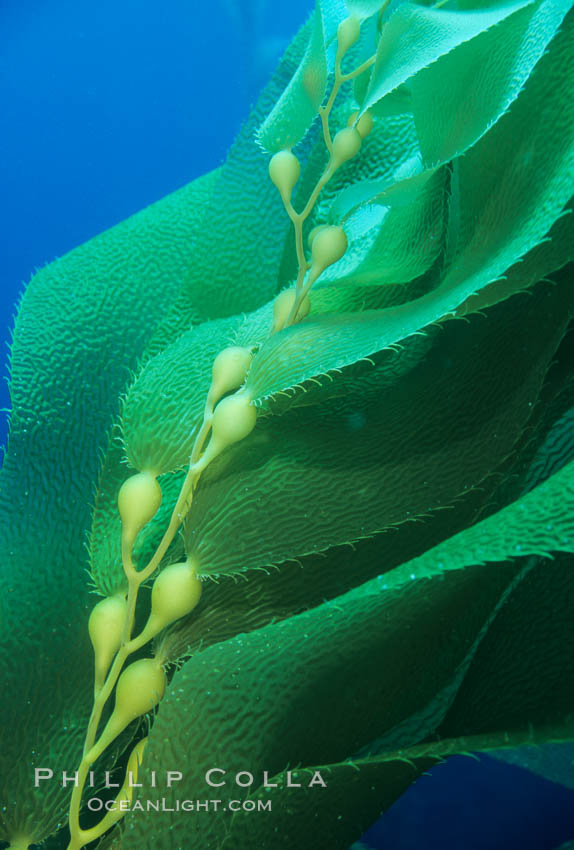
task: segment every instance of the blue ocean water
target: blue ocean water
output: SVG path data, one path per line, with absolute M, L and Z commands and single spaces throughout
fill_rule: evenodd
M 0 179 L 3 202 L 0 303 L 2 339 L 6 340 L 18 294 L 36 269 L 219 164 L 286 45 L 312 7 L 311 0 L 295 0 L 274 5 L 263 0 L 213 0 L 205 5 L 192 0 L 172 0 L 167 4 L 136 0 L 81 2 L 74 0 L 1 0 L 0 7 L 2 54 L 1 96 L 4 130 L 1 135 Z M 9 406 L 6 386 L 1 380 L 0 409 Z M 6 348 L 3 343 L 1 361 L 5 379 Z M 0 429 L 0 445 L 5 443 L 5 418 Z
M 3 0 L 0 6 L 3 75 L 1 80 L 4 127 L 0 165 L 3 205 L 0 304 L 2 340 L 7 341 L 17 298 L 34 270 L 222 162 L 225 153 L 282 50 L 312 6 L 310 0 L 213 0 L 208 4 L 182 0 L 161 4 L 147 0 L 85 0 Z M 369 847 L 393 850 L 499 850 L 551 850 L 574 836 L 574 793 L 512 766 L 484 757 L 478 762 L 457 757 L 421 779 L 364 838 Z M 0 408 L 10 405 L 4 379 L 0 386 Z M 5 343 L 1 364 L 6 376 Z M 5 443 L 5 422 L 0 433 Z

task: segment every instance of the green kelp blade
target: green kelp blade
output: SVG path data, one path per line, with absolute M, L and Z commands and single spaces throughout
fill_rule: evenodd
M 396 115 L 407 113 L 413 113 L 412 100 L 408 84 L 404 84 L 395 89 L 374 105 L 369 110 L 374 117 L 382 117 L 387 118 Z M 364 97 L 357 97 L 360 103 Z M 360 91 L 356 94 L 360 95 Z
M 368 88 L 373 68 L 369 61 L 376 51 L 379 40 L 381 19 L 377 16 L 371 16 L 369 20 L 363 20 L 361 28 L 361 33 L 362 37 L 358 43 L 358 47 L 353 65 L 357 68 L 363 65 L 365 69 L 353 79 L 352 84 L 353 95 L 357 105 L 361 108 Z M 393 2 L 386 7 L 388 12 L 392 7 Z M 394 93 L 387 99 L 392 101 Z
M 122 408 L 121 427 L 126 456 L 130 465 L 138 470 L 151 469 L 158 473 L 172 472 L 187 465 L 197 431 L 202 422 L 207 396 L 211 382 L 213 362 L 220 351 L 229 346 L 236 345 L 256 348 L 270 335 L 273 322 L 273 303 L 269 302 L 248 315 L 233 316 L 199 324 L 179 336 L 177 340 L 147 362 L 128 389 Z
M 286 148 L 291 148 L 301 140 L 316 117 L 325 93 L 327 81 L 327 67 L 325 35 L 321 3 L 317 0 L 310 29 L 308 46 L 294 75 L 257 132 L 257 138 L 261 146 L 267 151 L 273 153 Z
M 421 153 L 420 169 L 424 178 L 424 169 L 433 169 L 468 150 L 498 121 L 519 93 L 550 42 L 571 5 L 571 0 L 560 3 L 548 2 L 530 4 L 498 25 L 443 56 L 415 75 L 409 83 L 408 96 L 393 105 L 396 95 L 401 89 L 394 90 L 389 96 L 393 102 L 385 112 L 412 111 Z M 335 201 L 332 214 L 346 216 L 358 203 L 392 201 L 393 188 L 388 179 L 371 179 L 351 186 L 344 190 Z M 382 111 L 388 98 L 384 98 L 374 108 L 375 115 Z M 404 178 L 399 171 L 398 179 L 402 182 Z
M 239 840 L 246 846 L 267 850 L 293 847 L 308 848 L 329 847 L 329 850 L 373 850 L 371 845 L 353 841 L 364 832 L 406 791 L 421 773 L 434 765 L 437 760 L 430 758 L 405 759 L 395 758 L 352 759 L 330 764 L 318 764 L 289 771 L 285 770 L 269 778 L 269 782 L 278 786 L 268 788 L 258 787 L 251 789 L 246 799 L 246 806 L 252 809 L 250 813 L 239 811 L 234 814 L 229 833 L 233 840 Z M 317 773 L 325 782 L 327 787 L 322 787 L 317 779 Z
M 446 9 L 421 6 L 406 2 L 400 5 L 385 24 L 377 50 L 377 56 L 362 109 L 366 110 L 386 95 L 406 82 L 423 69 L 459 46 L 498 24 L 529 4 L 530 0 L 521 2 L 505 3 L 486 9 L 477 9 L 470 11 L 453 11 Z
M 504 113 L 523 87 L 536 64 L 540 60 L 572 5 L 572 0 L 545 0 L 524 7 L 500 24 L 470 40 L 422 70 L 409 83 L 412 107 L 424 164 L 428 167 L 447 161 L 469 149 Z M 459 120 L 464 113 L 464 121 Z
M 227 452 L 205 474 L 198 487 L 186 529 L 187 550 L 197 558 L 201 572 L 218 575 L 278 563 L 368 535 L 451 503 L 465 490 L 476 485 L 510 453 L 529 416 L 550 361 L 566 327 L 569 289 L 546 288 L 543 283 L 534 296 L 505 302 L 489 311 L 488 322 L 479 316 L 467 323 L 447 324 L 425 359 L 394 383 L 381 387 L 376 378 L 350 383 L 344 396 L 310 408 L 296 408 L 280 416 L 264 420 L 248 440 Z M 541 309 L 549 318 L 541 328 L 539 318 Z M 383 359 L 378 373 L 384 381 L 386 363 Z
M 433 281 L 429 280 L 429 276 L 425 275 L 415 281 L 411 281 L 408 286 L 401 284 L 387 284 L 380 286 L 318 287 L 313 293 L 311 305 L 310 316 L 320 315 L 328 313 L 359 313 L 368 310 L 383 309 L 413 300 L 425 293 L 431 288 Z M 425 329 L 425 333 L 432 333 L 432 329 Z
M 503 118 L 469 151 L 454 163 L 450 237 L 448 243 L 447 270 L 441 286 L 444 290 L 464 277 L 480 282 L 484 265 L 497 277 L 504 264 L 507 268 L 520 256 L 540 242 L 568 203 L 573 192 L 574 158 L 574 104 L 570 95 L 574 72 L 574 13 L 566 17 L 562 30 L 552 41 L 547 52 L 537 65 L 523 91 Z M 556 115 L 561 120 L 553 135 L 548 133 L 549 122 L 556 122 Z M 546 217 L 552 208 L 551 223 Z
M 352 840 L 374 822 L 423 772 L 449 756 L 483 750 L 513 764 L 525 765 L 521 754 L 528 754 L 537 767 L 545 765 L 546 754 L 570 753 L 570 763 L 563 761 L 563 778 L 570 787 L 572 782 L 571 761 L 573 744 L 543 744 L 549 736 L 574 738 L 574 724 L 567 721 L 551 731 L 542 726 L 482 735 L 454 738 L 404 748 L 373 757 L 353 758 L 334 764 L 315 765 L 290 771 L 285 770 L 269 779 L 277 788 L 258 787 L 250 790 L 248 809 L 235 813 L 229 835 L 251 846 L 266 847 L 297 846 L 315 848 L 320 840 L 327 840 L 329 848 L 346 850 Z M 506 746 L 510 743 L 520 749 L 498 750 L 491 748 Z M 317 772 L 326 780 L 325 789 L 317 782 Z M 565 695 L 573 693 L 570 681 Z M 542 766 L 540 774 L 547 774 Z M 273 839 L 266 838 L 273 833 Z
M 378 12 L 381 8 L 383 4 L 380 0 L 344 0 L 350 15 L 362 19 L 370 17 Z
M 333 220 L 340 220 L 344 225 L 357 210 L 365 206 L 379 205 L 390 208 L 408 206 L 416 200 L 433 176 L 435 170 L 423 168 L 418 142 L 410 151 L 410 156 L 386 172 L 382 178 L 369 179 L 349 185 L 340 192 L 335 199 L 329 214 Z M 402 118 L 406 125 L 412 124 L 412 116 Z M 379 123 L 374 132 L 378 134 Z
M 197 219 L 194 199 L 202 190 L 202 180 L 157 203 L 42 269 L 28 284 L 17 318 L 11 354 L 11 392 L 13 408 L 8 449 L 0 478 L 1 551 L 0 570 L 3 604 L 1 677 L 8 699 L 4 700 L 0 766 L 1 799 L 0 816 L 3 838 L 20 831 L 38 842 L 55 829 L 64 817 L 70 792 L 53 783 L 34 789 L 32 767 L 49 765 L 55 770 L 72 770 L 77 763 L 91 701 L 92 653 L 87 634 L 87 615 L 93 603 L 87 588 L 85 539 L 102 450 L 118 407 L 118 399 L 156 326 L 169 307 L 180 278 L 188 264 Z
M 546 433 L 545 438 L 534 453 L 527 471 L 523 477 L 522 486 L 523 492 L 527 492 L 539 483 L 564 466 L 573 458 L 574 452 L 574 377 L 572 377 L 556 400 L 560 403 L 557 407 L 559 412 L 565 405 L 567 408 L 560 417 L 556 419 Z
M 521 90 L 536 64 L 544 52 L 572 4 L 570 0 L 561 3 L 547 2 L 528 5 L 501 24 L 464 43 L 456 50 L 443 56 L 419 73 L 410 81 L 407 101 L 394 107 L 391 103 L 390 113 L 408 108 L 413 113 L 421 155 L 419 180 L 425 180 L 425 168 L 432 170 L 468 150 L 498 121 Z M 365 180 L 350 186 L 340 193 L 333 206 L 333 215 L 346 217 L 359 203 L 392 203 L 394 194 L 412 181 L 412 177 L 405 178 L 399 170 L 394 179 L 384 178 Z M 385 106 L 385 98 L 375 106 L 375 114 Z M 389 97 L 394 99 L 397 89 Z M 392 185 L 398 178 L 399 186 Z M 466 120 L 459 120 L 462 113 Z
M 240 345 L 256 349 L 270 336 L 273 320 L 273 304 L 271 302 L 250 314 L 226 318 L 200 324 L 180 335 L 178 339 L 147 361 L 128 389 L 122 407 L 121 430 L 127 459 L 131 467 L 138 469 L 150 469 L 162 473 L 182 468 L 187 464 L 197 430 L 202 421 L 205 403 L 210 384 L 212 363 L 219 351 L 229 345 Z M 389 368 L 389 378 L 393 380 L 422 357 L 429 344 L 424 337 L 413 337 L 401 351 L 393 355 Z M 332 293 L 324 291 L 326 297 L 314 299 L 319 307 L 324 302 L 330 311 L 338 308 L 359 310 L 370 297 L 374 304 L 385 296 L 382 291 L 359 291 L 358 287 L 346 296 L 343 292 L 337 305 Z
M 196 281 L 203 271 L 198 262 L 198 246 L 201 240 L 208 210 L 212 208 L 212 198 L 220 179 L 221 166 L 193 181 L 194 190 L 193 197 L 188 200 L 187 209 L 194 223 L 189 233 L 188 244 L 190 251 L 186 265 L 176 277 L 176 293 L 169 306 L 159 320 L 140 360 L 139 368 L 144 361 L 158 353 L 168 344 L 195 323 L 203 320 L 204 316 L 192 296 L 192 281 Z M 201 281 L 198 288 L 204 290 L 204 281 Z
M 151 736 L 150 766 L 164 766 L 176 757 L 185 761 L 186 796 L 197 797 L 204 781 L 203 772 L 216 761 L 230 771 L 246 768 L 258 775 L 280 763 L 295 768 L 354 759 L 361 748 L 393 730 L 393 747 L 377 756 L 378 761 L 443 757 L 457 752 L 573 737 L 571 705 L 574 681 L 566 660 L 574 648 L 571 614 L 574 574 L 562 558 L 534 563 L 529 556 L 574 551 L 574 465 L 570 465 L 527 496 L 403 566 L 311 611 L 215 646 L 194 656 L 174 679 Z M 425 734 L 420 711 L 451 680 L 463 656 L 452 665 L 456 646 L 471 649 L 477 616 L 486 624 L 454 701 L 446 705 L 439 739 L 413 747 Z M 241 846 L 245 819 L 219 813 L 200 824 L 162 813 L 162 834 L 185 828 L 188 846 L 222 847 L 224 837 Z M 140 813 L 128 817 L 125 847 L 146 846 L 146 821 Z M 258 846 L 272 848 L 276 835 L 272 816 L 249 822 L 260 830 Z M 488 724 L 483 724 L 483 693 L 489 694 Z M 281 789 L 267 793 L 280 812 Z M 547 663 L 561 643 L 556 663 Z M 496 688 L 491 688 L 493 668 L 497 675 Z M 550 528 L 548 516 L 560 518 Z M 297 830 L 299 821 L 293 818 L 290 829 Z M 418 719 L 414 731 L 407 719 Z M 382 795 L 394 793 L 383 786 Z M 396 795 L 405 788 L 398 782 Z
M 395 571 L 397 580 L 407 581 L 410 575 L 419 578 L 434 575 L 436 570 L 461 570 L 473 564 L 480 564 L 527 556 L 550 557 L 553 552 L 574 553 L 574 520 L 571 509 L 574 498 L 574 463 L 570 462 L 561 470 L 516 501 L 481 522 L 445 541 L 428 552 L 400 567 Z
M 177 791 L 164 789 L 167 801 L 175 794 L 192 799 L 199 798 L 206 770 L 216 764 L 226 770 L 230 780 L 238 770 L 249 770 L 260 785 L 264 769 L 272 775 L 285 768 L 342 761 L 377 737 L 398 727 L 407 718 L 414 717 L 414 725 L 402 728 L 401 742 L 414 744 L 424 732 L 419 714 L 470 659 L 476 640 L 520 569 L 513 564 L 479 571 L 458 572 L 423 583 L 409 581 L 407 585 L 374 581 L 308 612 L 211 647 L 192 658 L 174 678 L 151 734 L 146 769 L 163 769 L 176 757 L 185 778 Z M 183 819 L 172 812 L 154 814 L 154 843 L 166 839 L 185 847 L 217 848 L 224 845 L 224 836 L 236 846 L 249 846 L 234 829 L 233 814 L 220 810 L 206 819 Z M 150 846 L 145 814 L 127 815 L 125 848 Z M 234 785 L 220 790 L 223 799 L 241 799 L 247 791 Z M 273 827 L 261 834 L 256 846 L 272 848 Z M 445 623 L 450 623 L 457 640 L 445 640 Z M 434 714 L 429 721 L 431 730 L 438 721 Z M 281 800 L 269 794 L 278 807 Z
M 470 296 L 457 308 L 456 315 L 462 317 L 485 309 L 522 290 L 526 290 L 539 281 L 542 276 L 546 277 L 558 271 L 574 260 L 574 215 L 570 202 L 569 206 L 555 223 L 547 236 L 527 254 L 500 279 L 486 286 L 477 293 Z
M 454 701 L 438 730 L 439 737 L 456 738 L 473 735 L 475 749 L 540 745 L 549 742 L 572 742 L 574 738 L 572 707 L 574 692 L 571 661 L 574 642 L 571 613 L 574 602 L 574 573 L 572 569 L 572 538 L 567 544 L 563 535 L 558 543 L 561 550 L 567 549 L 568 554 L 557 553 L 552 560 L 536 562 L 523 583 L 516 588 L 506 604 L 501 608 L 473 659 L 468 672 Z M 570 507 L 573 488 L 571 465 L 555 476 L 562 484 L 566 511 Z M 557 534 L 572 534 L 572 521 L 559 515 Z M 539 539 L 550 536 L 548 517 L 555 519 L 539 505 L 537 520 L 544 516 L 545 528 Z M 527 539 L 513 545 L 527 550 L 536 548 L 537 543 Z M 507 739 L 496 743 L 492 739 L 502 729 Z M 543 487 L 548 498 L 551 480 L 529 495 L 533 496 Z M 532 506 L 532 500 L 524 496 L 526 510 Z M 521 740 L 515 740 L 519 732 L 526 732 Z M 548 512 L 554 506 L 548 502 Z
M 255 356 L 247 381 L 247 387 L 255 403 L 261 403 L 276 395 L 301 385 L 306 381 L 341 369 L 384 349 L 390 349 L 393 344 L 402 341 L 419 330 L 418 323 L 407 321 L 412 318 L 409 310 L 399 307 L 386 310 L 368 310 L 358 313 L 346 314 L 342 313 L 317 315 L 274 335 L 264 343 Z M 397 324 L 392 321 L 397 315 L 408 320 L 397 329 Z
M 126 455 L 131 466 L 140 470 L 152 470 L 156 473 L 170 472 L 183 466 L 188 462 L 196 430 L 201 423 L 207 395 L 210 386 L 212 364 L 219 351 L 232 343 L 234 334 L 241 317 L 230 317 L 200 324 L 181 335 L 178 339 L 148 362 L 128 390 L 123 406 L 121 426 Z
M 363 205 L 342 222 L 350 245 L 343 258 L 321 276 L 319 286 L 404 284 L 424 274 L 433 264 L 442 250 L 447 214 L 447 201 L 449 182 L 448 170 L 444 167 L 433 173 L 427 171 L 418 185 L 406 187 L 402 184 L 391 186 L 397 191 L 369 206 Z M 406 189 L 402 195 L 399 191 L 400 186 Z M 365 213 L 371 213 L 364 222 Z
M 484 518 L 495 506 L 499 507 L 514 501 L 534 488 L 574 459 L 574 376 L 571 370 L 571 365 L 574 354 L 574 341 L 571 324 L 554 356 L 553 363 L 540 394 L 534 418 L 534 432 L 529 426 L 524 432 L 511 458 L 499 480 L 489 500 L 477 518 Z
M 531 249 L 540 243 L 561 214 L 574 189 L 574 102 L 569 93 L 574 81 L 574 17 L 570 15 L 509 112 L 463 157 L 455 161 L 452 188 L 447 262 L 437 287 L 416 301 L 383 311 L 367 311 L 361 315 L 314 316 L 271 337 L 256 354 L 248 382 L 254 397 L 261 399 L 322 373 L 339 368 L 397 342 L 454 311 L 467 298 L 498 278 Z M 560 114 L 561 132 L 550 134 L 546 129 Z

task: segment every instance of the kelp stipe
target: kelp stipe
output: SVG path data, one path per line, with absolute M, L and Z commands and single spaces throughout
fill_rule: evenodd
M 574 73 L 573 22 L 568 3 L 527 2 L 493 6 L 392 6 L 349 0 L 347 8 L 320 2 L 223 168 L 46 269 L 31 284 L 18 319 L 13 354 L 14 419 L 3 488 L 6 553 L 2 583 L 13 596 L 2 664 L 15 699 L 5 710 L 18 730 L 2 753 L 6 836 L 16 847 L 40 840 L 63 822 L 67 794 L 54 783 L 33 789 L 29 763 L 70 771 L 77 762 L 92 695 L 96 702 L 79 772 L 117 762 L 115 747 L 132 750 L 127 766 L 144 784 L 135 797 L 127 782 L 116 797 L 133 808 L 103 847 L 347 847 L 429 764 L 452 753 L 572 740 L 572 676 L 572 454 L 571 291 L 564 266 L 571 260 L 574 123 L 569 92 Z M 237 812 L 218 809 L 196 818 L 177 810 L 176 801 L 206 798 L 205 772 L 216 765 L 227 771 L 218 794 L 242 802 Z M 93 608 L 88 625 L 97 663 L 93 682 L 81 546 L 95 477 L 98 481 L 89 540 L 92 580 L 106 600 Z M 118 808 L 97 825 L 79 829 L 80 785 L 71 807 L 72 848 L 112 827 L 123 813 Z M 184 775 L 178 787 L 160 789 L 166 810 L 146 815 L 151 773 L 177 769 Z M 165 691 L 165 666 L 180 660 L 147 737 L 133 746 L 131 721 L 157 704 Z M 134 638 L 136 595 L 162 562 L 148 601 L 142 598 Z M 153 656 L 123 662 L 156 635 Z M 116 684 L 115 707 L 97 730 L 102 707 Z M 60 313 L 67 292 L 77 309 L 70 321 Z M 97 381 L 113 353 L 109 386 Z M 239 770 L 253 777 L 251 785 L 234 784 Z M 85 318 L 98 307 L 97 335 Z M 56 705 L 46 706 L 45 693 L 56 686 Z M 97 451 L 106 453 L 96 477 Z M 184 281 L 176 293 L 174 269 Z

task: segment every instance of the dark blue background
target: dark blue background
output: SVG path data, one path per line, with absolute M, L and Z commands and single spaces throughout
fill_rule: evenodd
M 288 41 L 311 8 L 311 0 L 212 0 L 203 4 L 195 0 L 51 0 L 0 0 L 1 82 L 2 122 L 0 168 L 2 191 L 0 306 L 3 340 L 7 338 L 17 296 L 34 270 L 220 163 L 248 110 Z M 368 834 L 369 845 L 392 850 L 547 850 L 574 836 L 574 793 L 525 772 L 483 757 L 479 763 L 457 757 L 421 779 Z M 2 381 L 0 406 L 8 406 L 8 397 Z

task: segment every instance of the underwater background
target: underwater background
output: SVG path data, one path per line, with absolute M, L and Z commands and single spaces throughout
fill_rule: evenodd
M 171 0 L 166 4 L 132 0 L 85 2 L 66 0 L 4 0 L 0 4 L 4 133 L 1 158 L 3 210 L 0 304 L 3 346 L 0 407 L 7 408 L 7 342 L 18 295 L 33 271 L 221 163 L 242 122 L 291 38 L 312 7 L 310 0 L 216 0 L 206 5 L 190 0 Z M 482 850 L 504 848 L 551 850 L 574 837 L 574 792 L 518 768 L 481 755 L 479 762 L 457 756 L 420 779 L 364 837 L 371 848 L 429 848 Z M 1 444 L 6 444 L 6 415 L 2 415 Z

